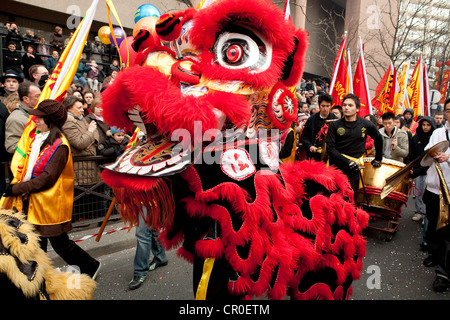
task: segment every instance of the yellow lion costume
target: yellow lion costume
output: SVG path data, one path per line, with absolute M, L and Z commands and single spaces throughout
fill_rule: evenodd
M 22 213 L 9 210 L 0 210 L 0 300 L 85 300 L 93 298 L 96 282 L 87 275 L 77 273 L 61 272 L 53 267 L 49 258 L 39 245 L 39 237 L 34 228 L 26 219 Z

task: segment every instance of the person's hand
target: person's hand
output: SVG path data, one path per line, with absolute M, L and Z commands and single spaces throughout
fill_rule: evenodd
M 380 167 L 381 167 L 382 163 L 381 162 L 374 159 L 373 159 L 371 163 L 373 167 L 377 168 Z
M 97 125 L 95 121 L 93 120 L 92 120 L 89 125 L 88 131 L 91 132 L 95 132 L 96 128 L 97 130 Z
M 393 150 L 397 147 L 398 143 L 396 138 L 393 138 L 392 142 L 391 143 L 391 150 Z
M 349 167 L 351 170 L 355 170 L 359 169 L 359 165 L 354 161 L 350 161 L 349 163 Z
M 310 150 L 311 153 L 316 153 L 318 150 L 318 148 L 314 146 L 311 146 L 309 150 Z
M 14 184 L 9 184 L 6 188 L 4 192 L 3 197 L 12 197 L 13 195 L 12 190 L 12 186 L 13 188 Z
M 440 152 L 433 158 L 439 161 L 439 163 L 445 162 L 449 160 L 450 155 L 449 155 L 445 153 Z

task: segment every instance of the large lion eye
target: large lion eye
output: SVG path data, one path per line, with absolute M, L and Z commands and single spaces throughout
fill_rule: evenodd
M 240 45 L 234 44 L 230 46 L 229 46 L 226 51 L 226 59 L 232 64 L 240 62 L 243 57 L 243 49 Z
M 249 27 L 240 25 L 231 25 L 220 33 L 213 48 L 216 58 L 217 63 L 224 67 L 231 69 L 242 69 L 247 68 L 253 72 L 261 72 L 266 70 L 270 65 L 272 53 L 272 48 L 261 33 Z

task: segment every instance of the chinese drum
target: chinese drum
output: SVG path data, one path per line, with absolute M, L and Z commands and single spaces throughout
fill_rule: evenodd
M 364 184 L 360 181 L 360 185 L 356 197 L 356 202 L 363 205 L 367 205 L 400 214 L 401 212 L 401 207 L 408 201 L 409 183 L 409 179 L 407 175 L 397 187 L 384 198 L 381 198 L 381 192 L 386 183 L 386 179 L 398 171 L 405 167 L 405 164 L 400 162 L 388 159 L 383 159 L 381 167 L 376 168 L 372 166 L 371 161 L 375 158 L 371 157 L 363 158 L 364 167 L 361 171 Z

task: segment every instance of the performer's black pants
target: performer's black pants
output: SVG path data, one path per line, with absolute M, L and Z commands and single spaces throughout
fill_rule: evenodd
M 351 187 L 354 192 L 354 199 L 356 199 L 356 195 L 359 188 L 360 175 L 359 170 L 353 170 L 349 169 L 343 170 L 341 169 L 343 172 L 347 177 L 350 183 Z
M 426 190 L 424 192 L 423 200 L 426 206 L 426 214 L 428 221 L 428 226 L 426 232 L 426 238 L 429 249 L 429 253 L 433 256 L 440 267 L 450 274 L 450 225 L 436 230 L 440 211 L 440 202 L 439 195 Z
M 81 248 L 73 241 L 69 239 L 68 234 L 65 232 L 58 236 L 46 238 L 42 237 L 40 241 L 40 245 L 43 250 L 47 253 L 47 245 L 49 240 L 52 246 L 55 251 L 64 261 L 70 265 L 79 267 L 81 273 L 85 273 L 91 276 L 94 274 L 97 268 L 97 261 Z

